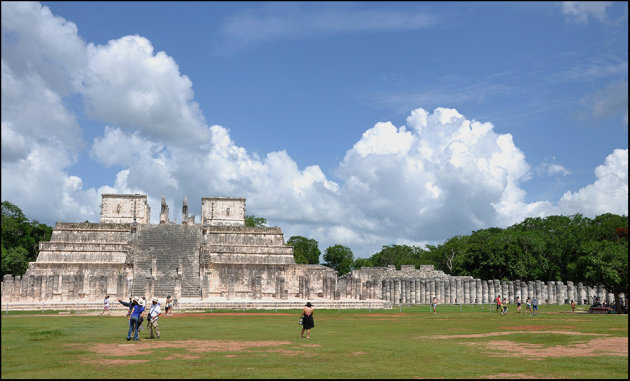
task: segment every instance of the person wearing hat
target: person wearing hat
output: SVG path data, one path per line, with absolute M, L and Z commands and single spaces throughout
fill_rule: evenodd
M 133 307 L 132 312 L 129 318 L 129 329 L 127 339 L 127 341 L 131 340 L 131 336 L 134 332 L 134 340 L 137 341 L 139 340 L 138 336 L 139 324 L 140 315 L 144 312 L 144 307 L 139 304 L 137 296 L 132 299 Z
M 155 337 L 160 338 L 160 334 L 158 326 L 158 319 L 161 314 L 161 310 L 158 298 L 154 297 L 152 300 L 152 305 L 151 305 L 147 320 L 148 329 L 150 334 L 150 339 L 154 339 Z
M 302 312 L 302 328 L 300 336 L 302 339 L 303 337 L 305 329 L 307 333 L 306 339 L 310 339 L 310 330 L 314 327 L 313 310 L 312 305 L 309 300 L 306 304 Z

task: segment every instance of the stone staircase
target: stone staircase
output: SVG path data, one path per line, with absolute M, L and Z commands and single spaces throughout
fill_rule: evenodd
M 134 276 L 132 290 L 132 295 L 144 295 L 144 291 L 147 277 L 155 278 L 153 294 L 159 297 L 165 297 L 169 295 L 174 295 L 177 273 L 181 274 L 182 282 L 181 289 L 182 297 L 200 297 L 199 252 L 202 240 L 200 227 L 192 225 L 144 225 L 138 225 L 136 241 L 131 243 L 134 247 Z

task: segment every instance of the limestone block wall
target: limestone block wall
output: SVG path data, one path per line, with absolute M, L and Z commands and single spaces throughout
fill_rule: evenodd
M 25 275 L 13 277 L 10 273 L 4 276 L 2 287 L 2 301 L 69 301 L 76 300 L 97 301 L 101 300 L 107 295 L 123 298 L 127 295 L 128 285 L 125 277 L 120 277 L 124 272 L 124 265 L 98 264 L 76 264 L 68 265 L 61 271 L 57 266 L 50 264 L 41 264 L 29 269 Z
M 202 200 L 201 225 L 224 226 L 244 226 L 245 212 L 245 198 L 208 198 L 204 197 Z
M 100 217 L 100 222 L 107 223 L 150 223 L 150 208 L 147 201 L 147 196 L 138 194 L 131 195 L 117 194 L 102 194 L 101 212 Z

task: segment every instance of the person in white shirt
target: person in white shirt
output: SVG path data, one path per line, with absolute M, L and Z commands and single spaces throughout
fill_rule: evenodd
M 148 327 L 150 335 L 149 339 L 160 338 L 160 334 L 158 326 L 158 319 L 161 314 L 161 310 L 158 298 L 154 297 L 152 300 L 152 304 L 149 311 L 148 318 Z
M 106 312 L 109 314 L 107 315 L 111 315 L 110 303 L 109 296 L 106 296 L 104 300 L 104 309 L 102 313 L 101 314 L 102 316 Z

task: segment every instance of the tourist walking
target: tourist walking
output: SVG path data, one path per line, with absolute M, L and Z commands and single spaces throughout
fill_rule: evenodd
M 538 300 L 536 296 L 534 296 L 532 300 L 532 315 L 537 315 L 538 309 Z
M 127 341 L 131 340 L 132 332 L 134 335 L 134 340 L 137 341 L 139 340 L 138 336 L 140 325 L 139 320 L 141 315 L 144 311 L 144 307 L 138 303 L 138 298 L 136 297 L 132 300 L 133 306 L 132 312 L 129 318 L 129 329 L 127 339 Z
M 160 338 L 160 334 L 158 324 L 158 319 L 161 314 L 161 310 L 158 298 L 154 297 L 152 300 L 152 304 L 150 308 L 147 320 L 148 328 L 150 336 L 148 337 L 153 340 L 155 337 Z
M 313 310 L 312 305 L 309 300 L 306 304 L 302 312 L 302 328 L 300 336 L 303 339 L 305 330 L 307 334 L 305 338 L 310 339 L 310 330 L 314 327 Z
M 530 297 L 529 296 L 526 300 L 526 312 L 528 312 L 531 316 L 533 313 L 531 303 Z
M 500 312 L 501 308 L 501 295 L 498 295 L 495 300 L 496 306 L 496 311 L 499 312 Z
M 166 305 L 165 316 L 171 316 L 172 314 L 173 302 L 173 298 L 169 295 L 168 294 L 166 301 Z
M 576 312 L 575 311 L 575 304 L 574 300 L 571 300 L 571 305 L 572 313 Z
M 508 310 L 508 303 L 505 297 L 502 300 L 501 305 L 502 309 L 501 310 L 501 314 L 503 315 L 507 314 Z
M 107 315 L 111 315 L 110 304 L 109 296 L 106 296 L 104 300 L 104 308 L 101 314 L 102 316 L 106 312 L 109 314 Z
M 517 313 L 520 313 L 521 311 L 521 304 L 520 297 L 518 297 L 516 298 L 517 308 Z
M 438 302 L 437 298 L 435 297 L 433 297 L 432 306 L 433 312 L 435 316 L 437 314 L 436 310 Z

